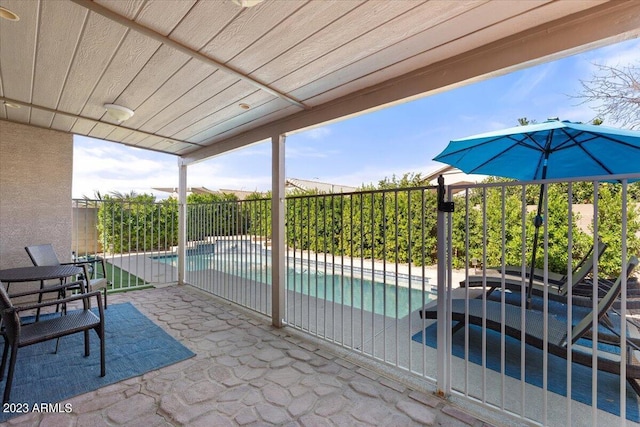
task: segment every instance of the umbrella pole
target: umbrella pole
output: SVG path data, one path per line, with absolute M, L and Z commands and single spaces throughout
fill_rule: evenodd
M 535 229 L 534 236 L 530 269 L 529 283 L 527 295 L 527 309 L 531 309 L 532 296 L 532 292 L 533 286 L 535 265 L 539 231 L 540 226 L 544 223 L 544 221 L 541 215 L 543 201 L 545 190 L 545 184 L 542 184 L 540 190 L 540 194 L 538 203 L 537 214 L 534 220 Z
M 529 285 L 527 297 L 527 309 L 531 309 L 532 294 L 536 256 L 538 240 L 539 228 L 544 222 L 544 221 L 541 215 L 543 201 L 545 190 L 545 184 L 541 184 L 540 190 L 540 194 L 538 202 L 537 214 L 534 221 L 535 229 L 530 270 Z M 552 129 L 547 136 L 542 164 L 542 168 L 541 179 L 543 180 L 547 178 L 548 159 L 551 152 L 551 144 L 554 132 Z

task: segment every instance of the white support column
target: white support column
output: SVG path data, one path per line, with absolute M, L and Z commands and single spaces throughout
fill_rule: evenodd
M 450 393 L 450 368 L 449 333 L 451 329 L 448 319 L 449 314 L 447 308 L 449 307 L 448 282 L 447 241 L 447 217 L 453 210 L 453 206 L 452 202 L 445 202 L 445 192 L 444 179 L 441 174 L 438 180 L 437 233 L 437 316 L 438 320 L 437 325 L 437 393 L 443 396 L 448 396 Z
M 271 244 L 272 252 L 271 256 L 272 266 L 272 324 L 276 327 L 282 327 L 284 324 L 285 310 L 285 294 L 286 288 L 285 277 L 285 263 L 286 259 L 285 244 L 285 135 L 272 136 L 272 206 L 271 219 L 272 227 Z
M 179 172 L 178 195 L 178 279 L 178 283 L 181 285 L 185 284 L 186 268 L 186 233 L 187 229 L 186 225 L 187 215 L 187 166 L 180 158 L 178 161 Z

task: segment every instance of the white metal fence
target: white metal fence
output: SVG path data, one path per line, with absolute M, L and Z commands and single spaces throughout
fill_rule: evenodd
M 619 360 L 635 361 L 638 351 L 632 346 L 640 336 L 634 314 L 640 307 L 640 295 L 634 275 L 627 277 L 624 266 L 640 253 L 639 185 L 629 185 L 627 179 L 639 179 L 640 175 L 629 175 L 612 185 L 601 180 L 575 181 L 500 182 L 446 187 L 446 199 L 438 200 L 436 187 L 375 190 L 344 194 L 301 195 L 286 197 L 286 325 L 300 330 L 428 381 L 452 398 L 495 410 L 514 420 L 544 425 L 591 425 L 637 423 L 640 419 L 639 397 L 625 378 L 637 369 Z M 270 317 L 271 313 L 271 200 L 265 199 L 187 205 L 186 282 Z M 144 206 L 124 201 L 105 203 L 76 201 L 74 244 L 78 257 L 104 256 L 120 278 L 116 289 L 177 281 L 177 205 L 174 201 Z M 529 279 L 540 185 L 544 185 L 534 283 Z M 602 298 L 619 278 L 620 291 L 608 312 L 600 314 Z M 577 340 L 564 343 L 562 337 L 572 335 L 583 317 L 589 323 Z M 575 286 L 569 286 L 580 273 L 577 265 L 586 257 L 587 275 Z M 529 303 L 525 291 L 532 284 L 539 284 Z M 453 202 L 454 212 L 445 212 L 447 202 Z
M 639 308 L 635 277 L 626 275 L 627 267 L 639 253 L 638 233 L 640 229 L 637 185 L 629 186 L 626 178 L 638 178 L 639 174 L 620 177 L 621 184 L 611 184 L 598 180 L 562 182 L 551 180 L 534 182 L 500 183 L 447 187 L 448 200 L 455 203 L 455 213 L 444 214 L 447 239 L 442 243 L 448 256 L 448 276 L 439 285 L 444 288 L 443 311 L 433 309 L 423 314 L 437 319 L 443 341 L 439 341 L 444 372 L 439 373 L 444 392 L 536 424 L 549 425 L 625 425 L 640 422 L 638 395 L 625 377 L 639 374 L 630 364 L 640 355 L 637 350 L 638 324 L 629 308 Z M 541 184 L 545 185 L 536 265 L 541 269 L 531 281 L 531 264 L 536 212 L 534 199 Z M 584 256 L 588 275 L 577 285 L 578 265 Z M 452 280 L 453 267 L 464 268 L 462 280 Z M 605 312 L 604 300 L 612 296 L 612 307 Z M 533 285 L 534 291 L 531 304 L 525 291 Z M 606 247 L 601 255 L 597 247 Z M 456 235 L 465 236 L 461 242 Z
M 289 249 L 287 267 L 288 272 L 286 321 L 289 325 L 363 355 L 377 359 L 400 369 L 436 378 L 430 366 L 435 353 L 430 347 L 416 343 L 412 338 L 417 320 L 413 314 L 433 298 L 432 288 L 435 284 L 435 271 L 427 266 L 433 264 L 435 253 L 436 212 L 434 188 L 391 189 L 343 194 L 309 195 L 287 197 L 287 244 Z
M 114 198 L 106 200 L 97 200 L 77 199 L 73 200 L 72 245 L 73 257 L 78 260 L 92 261 L 101 258 L 106 261 L 107 277 L 110 282 L 110 291 L 135 289 L 157 284 L 171 283 L 177 280 L 175 249 L 177 242 L 177 204 L 171 201 L 156 203 Z M 95 274 L 103 274 L 96 263 Z
M 195 286 L 238 304 L 263 314 L 269 314 L 271 310 L 271 290 L 270 229 L 270 201 L 266 199 L 247 201 L 229 201 L 212 204 L 188 204 L 187 227 L 186 281 Z

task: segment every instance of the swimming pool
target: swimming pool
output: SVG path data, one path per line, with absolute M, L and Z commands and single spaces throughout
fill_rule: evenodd
M 425 291 L 422 290 L 422 279 L 404 277 L 397 282 L 403 285 L 396 285 L 396 276 L 392 274 L 382 277 L 379 273 L 374 276 L 370 270 L 355 269 L 353 272 L 346 269 L 343 274 L 333 273 L 331 269 L 323 265 L 316 268 L 306 263 L 302 264 L 298 262 L 296 266 L 287 268 L 286 284 L 288 290 L 298 294 L 320 299 L 367 311 L 392 317 L 402 318 L 411 312 L 419 309 L 433 298 L 425 279 Z M 271 274 L 270 259 L 264 254 L 259 258 L 230 256 L 209 254 L 195 254 L 186 256 L 187 271 L 192 272 L 207 270 L 217 270 L 247 279 L 267 284 L 271 284 Z M 177 266 L 177 255 L 164 255 L 151 257 L 157 261 Z M 296 264 L 290 259 L 289 265 Z
M 330 301 L 370 312 L 381 314 L 394 318 L 401 318 L 418 309 L 433 298 L 430 292 L 421 290 L 422 283 L 412 283 L 412 288 L 396 285 L 394 277 L 389 277 L 387 283 L 370 280 L 360 276 L 325 274 L 319 271 L 305 272 L 292 269 L 288 269 L 287 280 L 287 288 L 295 292 Z

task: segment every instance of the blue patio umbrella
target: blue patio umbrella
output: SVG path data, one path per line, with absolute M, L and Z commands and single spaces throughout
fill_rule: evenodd
M 476 135 L 451 141 L 445 149 L 433 159 L 458 168 L 465 173 L 491 175 L 524 180 L 585 177 L 635 173 L 640 173 L 640 132 L 552 119 L 542 123 L 516 127 Z M 544 186 L 541 186 L 535 227 L 528 298 L 530 303 L 539 227 L 543 224 L 541 214 Z

